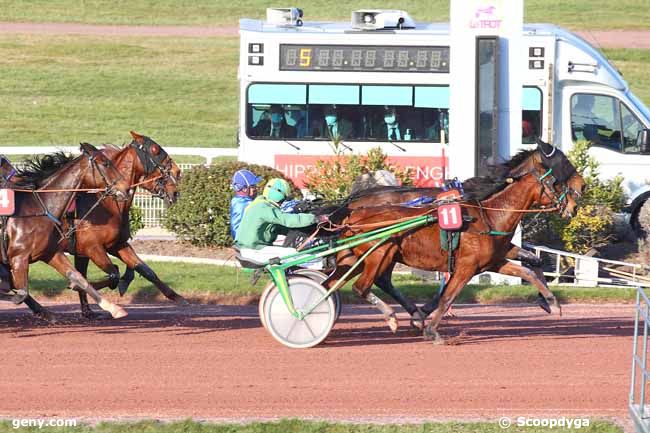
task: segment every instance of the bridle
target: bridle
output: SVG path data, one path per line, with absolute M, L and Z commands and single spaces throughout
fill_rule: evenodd
M 8 165 L 10 169 L 10 170 L 8 174 L 2 174 L 2 183 L 5 184 L 9 183 L 14 175 L 16 175 L 17 171 L 13 165 L 7 157 L 3 155 L 0 155 L 0 166 L 4 165 Z
M 156 143 L 152 142 L 148 137 L 144 137 L 143 143 L 139 143 L 136 139 L 129 144 L 136 150 L 136 153 L 144 168 L 144 172 L 145 178 L 150 177 L 157 169 L 161 175 L 151 181 L 155 182 L 152 194 L 157 197 L 163 199 L 165 198 L 165 184 L 169 181 L 175 185 L 179 184 L 172 172 L 173 162 L 166 152 Z M 156 152 L 151 151 L 153 146 L 156 146 Z
M 91 170 L 98 172 L 104 183 L 106 185 L 100 201 L 105 197 L 112 196 L 117 196 L 117 193 L 115 189 L 117 182 L 124 179 L 121 173 L 113 163 L 111 159 L 105 156 L 98 150 L 88 151 L 83 145 L 88 143 L 82 143 L 81 151 L 87 158 L 90 164 Z M 107 169 L 111 169 L 117 173 L 117 177 L 112 182 L 108 180 L 106 172 Z M 103 160 L 101 164 L 97 161 L 99 155 L 101 155 Z
M 568 205 L 568 196 L 571 195 L 577 200 L 581 195 L 581 193 L 568 186 L 567 182 L 577 174 L 576 169 L 572 166 L 570 172 L 565 175 L 560 180 L 554 173 L 553 163 L 549 168 L 542 162 L 542 166 L 548 170 L 542 174 L 536 169 L 531 170 L 541 186 L 540 198 L 544 196 L 550 200 L 554 207 L 556 207 L 559 213 L 562 214 Z M 540 153 L 548 160 L 552 158 L 556 152 L 557 148 L 553 146 L 551 151 L 547 154 L 540 146 L 539 149 Z M 556 188 L 556 183 L 563 188 L 559 194 Z

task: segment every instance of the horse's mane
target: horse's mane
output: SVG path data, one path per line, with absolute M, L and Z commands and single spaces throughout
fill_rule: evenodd
M 463 187 L 465 191 L 465 197 L 470 200 L 483 200 L 492 195 L 502 190 L 509 184 L 508 179 L 510 171 L 520 165 L 536 151 L 536 149 L 521 150 L 509 160 L 501 164 L 490 166 L 488 175 L 469 178 L 463 182 Z M 372 195 L 397 192 L 395 193 L 401 193 L 416 192 L 420 191 L 424 194 L 440 188 L 428 188 L 408 186 L 379 186 L 359 191 L 350 195 L 347 200 L 349 202 Z
M 22 168 L 18 170 L 17 177 L 16 186 L 28 188 L 39 188 L 43 182 L 62 167 L 76 158 L 61 151 L 55 153 L 31 157 L 26 160 Z

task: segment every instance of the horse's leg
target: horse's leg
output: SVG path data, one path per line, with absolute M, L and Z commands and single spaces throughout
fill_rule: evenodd
M 103 310 L 110 312 L 113 318 L 119 318 L 127 316 L 128 313 L 121 307 L 112 303 L 106 299 L 103 299 L 99 293 L 88 282 L 72 265 L 62 252 L 57 251 L 51 259 L 47 263 L 53 267 L 70 281 L 72 287 L 75 287 L 88 293 Z
M 117 250 L 118 257 L 126 264 L 128 268 L 132 268 L 146 279 L 154 284 L 165 297 L 181 305 L 189 305 L 189 302 L 183 297 L 170 288 L 170 287 L 160 280 L 156 273 L 145 263 L 138 257 L 130 244 L 127 243 Z M 120 286 L 120 294 L 123 294 L 122 289 L 123 287 L 125 291 L 128 286 Z
M 426 316 L 409 297 L 408 298 L 400 291 L 393 286 L 391 278 L 395 263 L 393 261 L 384 272 L 376 279 L 375 284 L 383 291 L 394 299 L 410 314 L 411 318 L 410 323 L 412 327 L 422 331 L 424 328 Z
M 93 312 L 88 302 L 87 293 L 81 290 L 77 290 L 79 298 L 82 316 L 88 319 L 92 319 L 97 317 L 97 313 Z M 76 255 L 74 257 L 74 266 L 81 274 L 85 279 L 87 276 L 87 271 L 89 262 L 89 258 Z
M 40 304 L 33 298 L 33 297 L 29 296 L 24 300 L 24 304 L 27 305 L 34 315 L 44 320 L 45 320 L 51 324 L 55 324 L 57 321 L 56 315 L 48 310 Z
M 356 257 L 351 250 L 343 250 L 337 254 L 336 261 L 336 266 L 334 270 L 326 280 L 326 281 L 322 283 L 323 287 L 329 290 L 340 280 L 356 261 Z M 362 264 L 352 272 L 339 287 L 339 289 L 348 281 L 355 277 L 356 275 L 360 274 L 363 268 L 363 264 Z
M 548 302 L 552 302 L 554 306 L 558 309 L 558 313 L 561 317 L 561 307 L 557 299 L 550 290 L 547 285 L 542 271 L 539 268 L 533 269 L 526 267 L 507 261 L 494 267 L 495 272 L 506 275 L 516 276 L 521 278 L 533 285 L 538 289 L 539 306 L 550 315 L 552 312 Z
M 14 284 L 20 284 L 23 290 L 27 290 L 28 282 L 28 264 L 27 259 L 17 258 L 12 260 L 12 266 L 18 266 L 21 271 L 15 274 L 10 269 L 6 276 L 9 289 L 18 287 Z M 27 295 L 22 302 L 30 308 L 34 315 L 52 324 L 56 323 L 56 316 L 37 302 L 34 298 L 29 295 Z M 2 293 L 0 295 L 0 300 L 14 302 L 18 299 L 13 295 Z M 23 279 L 22 272 L 26 273 L 25 274 Z
M 550 314 L 551 312 L 551 308 L 548 301 L 552 301 L 554 306 L 558 309 L 560 316 L 561 314 L 561 307 L 557 299 L 547 286 L 545 277 L 543 273 L 541 259 L 531 252 L 514 245 L 513 244 L 506 256 L 507 259 L 518 260 L 522 262 L 525 266 L 534 272 L 541 285 L 535 284 L 539 291 L 538 298 L 538 305 L 545 311 Z
M 469 282 L 476 272 L 476 267 L 472 265 L 463 266 L 461 263 L 457 263 L 456 270 L 452 275 L 446 285 L 443 294 L 439 298 L 438 304 L 432 314 L 430 322 L 424 331 L 424 338 L 433 340 L 434 344 L 444 344 L 444 340 L 436 330 L 445 313 L 453 303 L 457 296 L 465 285 Z
M 392 260 L 396 248 L 380 248 L 371 254 L 365 259 L 363 271 L 360 276 L 353 285 L 353 288 L 358 295 L 376 307 L 383 315 L 390 329 L 393 333 L 397 332 L 399 325 L 395 312 L 389 305 L 384 302 L 371 292 L 371 287 L 377 278 L 378 274 L 385 272 L 388 267 L 392 264 Z
M 134 280 L 135 272 L 133 268 L 127 266 L 124 272 L 119 281 L 118 286 L 118 290 L 121 296 L 126 292 L 130 284 Z

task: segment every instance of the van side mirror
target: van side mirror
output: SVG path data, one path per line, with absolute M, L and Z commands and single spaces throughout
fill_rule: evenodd
M 637 139 L 637 146 L 641 154 L 650 154 L 650 129 L 643 129 L 638 132 Z

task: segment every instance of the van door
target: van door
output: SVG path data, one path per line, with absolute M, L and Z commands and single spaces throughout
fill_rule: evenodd
M 650 178 L 650 155 L 641 154 L 636 142 L 638 133 L 644 128 L 639 115 L 622 100 L 621 95 L 614 93 L 603 93 L 576 88 L 572 91 L 565 92 L 563 123 L 568 127 L 563 128 L 563 143 L 585 140 L 591 142 L 590 153 L 599 164 L 600 179 L 611 179 L 618 176 L 624 177 L 623 186 L 630 201 L 649 189 L 647 183 Z

